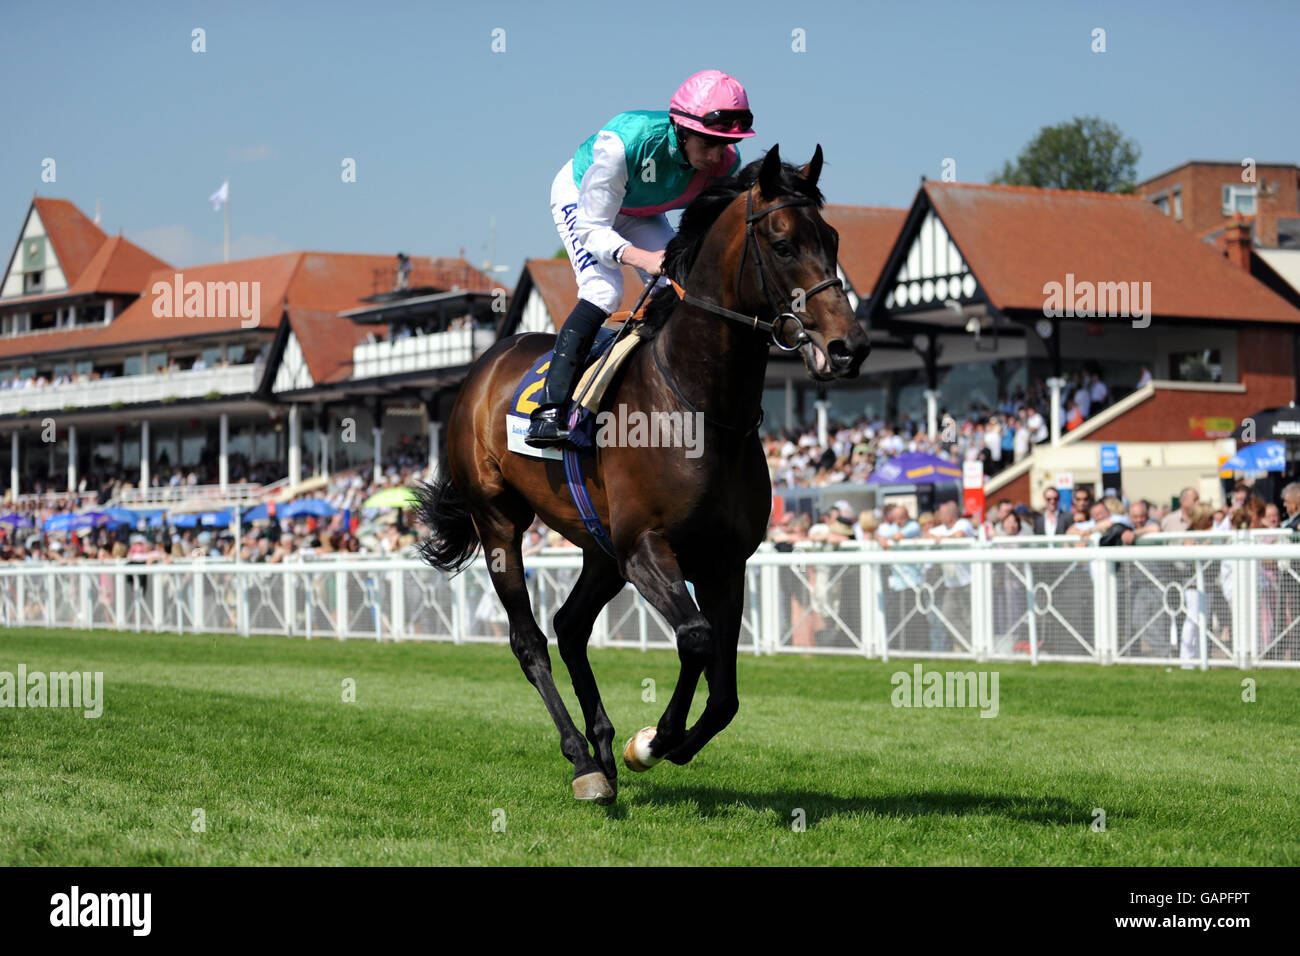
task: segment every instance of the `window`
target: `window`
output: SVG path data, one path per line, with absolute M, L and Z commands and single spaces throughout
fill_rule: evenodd
M 140 375 L 143 370 L 143 359 L 139 356 L 127 356 L 123 363 L 123 372 L 125 376 L 133 376 Z
M 1254 215 L 1256 211 L 1256 187 L 1252 185 L 1224 185 L 1222 189 L 1222 211 L 1224 216 L 1231 216 L 1239 211 L 1242 215 Z
M 93 361 L 88 360 L 84 361 L 80 361 L 75 364 L 75 370 L 77 375 L 84 375 L 88 376 L 94 370 L 94 365 Z
M 207 368 L 216 368 L 222 358 L 222 348 L 218 346 L 204 349 L 202 353 L 202 357 L 204 364 Z
M 234 365 L 243 363 L 245 359 L 246 346 L 242 345 L 231 345 L 227 347 L 227 357 L 229 364 Z
M 167 361 L 167 357 L 165 353 L 149 353 L 146 357 L 146 369 L 148 373 L 153 373 L 161 370 L 166 367 Z
M 76 324 L 79 325 L 103 324 L 105 315 L 104 304 L 96 304 L 88 305 L 78 309 L 76 317 Z
M 1170 205 L 1168 196 L 1162 196 L 1154 200 L 1154 202 L 1158 209 L 1164 214 L 1169 215 L 1170 209 Z
M 1183 210 L 1181 189 L 1175 189 L 1172 194 L 1173 212 L 1173 217 L 1177 220 L 1181 221 L 1183 217 Z
M 24 274 L 24 294 L 28 294 L 41 292 L 43 288 L 43 270 Z
M 1222 367 L 1219 349 L 1204 349 L 1195 351 L 1170 353 L 1170 378 L 1175 381 L 1218 382 L 1222 381 Z

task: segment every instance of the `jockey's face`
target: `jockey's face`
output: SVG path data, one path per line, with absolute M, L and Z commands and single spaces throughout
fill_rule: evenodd
M 690 165 L 697 170 L 708 171 L 716 167 L 721 161 L 731 141 L 723 138 L 706 137 L 695 133 L 687 133 L 682 143 L 682 149 Z

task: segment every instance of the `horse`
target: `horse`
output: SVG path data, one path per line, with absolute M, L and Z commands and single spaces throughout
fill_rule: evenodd
M 639 731 L 623 749 L 624 764 L 639 773 L 663 760 L 684 765 L 732 720 L 740 707 L 735 674 L 748 559 L 764 538 L 771 510 L 770 477 L 758 430 L 770 343 L 800 354 L 810 378 L 820 382 L 856 377 L 871 348 L 837 275 L 838 234 L 820 215 L 824 200 L 817 185 L 823 162 L 821 145 L 802 169 L 782 162 L 776 144 L 759 160 L 703 190 L 684 210 L 679 231 L 666 248 L 662 272 L 685 290 L 682 296 L 670 284 L 655 292 L 644 311 L 643 340 L 618 371 L 607 394 L 632 411 L 695 414 L 705 430 L 694 452 L 608 443 L 596 448 L 583 480 L 614 547 L 611 556 L 588 531 L 568 491 L 561 462 L 516 454 L 507 449 L 506 410 L 522 376 L 555 342 L 554 335 L 521 333 L 498 341 L 471 366 L 446 423 L 445 465 L 435 483 L 416 486 L 419 519 L 430 529 L 418 547 L 428 565 L 457 573 L 484 548 L 492 584 L 509 618 L 509 643 L 527 679 L 537 689 L 560 735 L 561 752 L 573 765 L 573 797 L 608 805 L 616 800 L 618 779 L 613 749 L 614 728 L 604 708 L 586 650 L 599 611 L 630 582 L 672 628 L 679 659 L 679 678 L 658 724 Z M 546 636 L 532 616 L 520 544 L 535 515 L 584 551 L 580 575 L 553 620 L 557 643 L 583 712 L 585 735 L 579 732 L 554 685 Z M 691 728 L 686 721 L 702 674 L 708 683 L 706 706 Z

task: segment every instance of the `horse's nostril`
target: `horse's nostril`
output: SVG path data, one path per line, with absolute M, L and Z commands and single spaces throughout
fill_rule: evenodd
M 855 357 L 855 350 L 851 350 L 843 339 L 837 339 L 827 344 L 827 351 L 833 363 L 840 366 L 847 364 L 853 361 Z

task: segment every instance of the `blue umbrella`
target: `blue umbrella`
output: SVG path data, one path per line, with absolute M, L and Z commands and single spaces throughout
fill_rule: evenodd
M 46 520 L 43 525 L 43 530 L 48 532 L 84 530 L 112 523 L 112 519 L 104 513 L 91 511 L 80 514 L 57 514 Z
M 138 513 L 125 508 L 117 507 L 106 508 L 104 513 L 112 520 L 112 523 L 128 525 L 133 528 L 137 526 L 140 516 Z
M 331 517 L 338 511 L 332 505 L 321 499 L 302 499 L 293 502 L 278 511 L 278 516 L 292 518 L 304 515 L 309 515 L 317 517 Z
M 228 511 L 222 511 L 184 514 L 178 516 L 173 519 L 173 525 L 180 528 L 209 527 L 225 527 L 229 525 L 232 514 Z
M 268 510 L 266 504 L 259 504 L 242 513 L 242 520 L 249 521 L 263 520 L 269 518 Z
M 904 454 L 879 462 L 867 480 L 870 484 L 911 485 L 961 482 L 962 477 L 961 465 L 929 454 L 914 452 Z
M 0 525 L 8 526 L 14 528 L 26 528 L 33 527 L 34 523 L 29 516 L 18 513 L 10 513 L 0 516 Z
M 1285 441 L 1264 441 L 1249 444 L 1238 450 L 1223 466 L 1224 470 L 1251 473 L 1284 472 L 1286 468 Z

